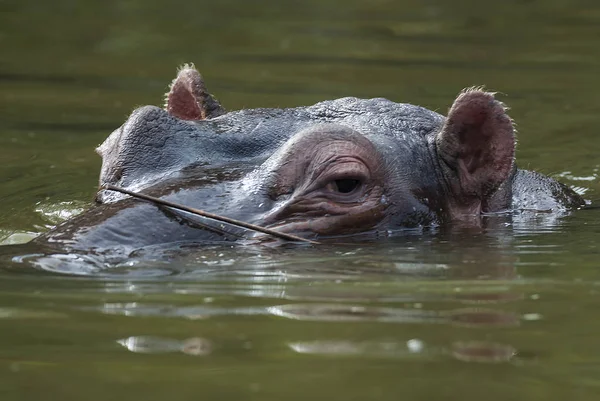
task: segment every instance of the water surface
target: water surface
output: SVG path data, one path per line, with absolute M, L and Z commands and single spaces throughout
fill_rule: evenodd
M 327 399 L 596 400 L 600 394 L 600 327 L 596 318 L 600 305 L 599 246 L 600 214 L 593 208 L 558 218 L 542 215 L 477 231 L 411 233 L 376 243 L 312 247 L 213 246 L 154 259 L 99 266 L 75 258 L 69 263 L 45 264 L 46 271 L 31 265 L 36 249 L 28 245 L 0 246 L 0 394 L 3 399 L 215 399 L 234 400 Z M 594 1 L 506 1 L 502 2 L 390 1 L 218 2 L 101 1 L 2 1 L 0 5 L 0 244 L 22 243 L 86 208 L 95 193 L 100 162 L 93 150 L 138 105 L 159 103 L 178 65 L 193 61 L 206 78 L 207 84 L 227 109 L 300 106 L 340 96 L 379 97 L 422 105 L 444 113 L 461 88 L 484 84 L 510 106 L 519 131 L 518 164 L 553 176 L 598 200 L 599 180 L 600 72 L 600 5 Z

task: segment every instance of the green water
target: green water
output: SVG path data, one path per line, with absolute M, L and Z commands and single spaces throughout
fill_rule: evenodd
M 578 211 L 560 220 L 541 215 L 528 222 L 476 232 L 408 236 L 377 244 L 307 248 L 209 247 L 173 261 L 123 264 L 101 272 L 82 270 L 76 275 L 37 271 L 22 258 L 31 248 L 0 246 L 0 399 L 5 400 L 157 400 L 174 399 L 259 400 L 306 399 L 349 400 L 597 400 L 600 396 L 600 247 L 600 214 L 596 209 Z M 593 0 L 502 1 L 278 1 L 162 2 L 146 0 L 61 1 L 3 0 L 0 9 L 0 244 L 23 242 L 87 206 L 95 193 L 100 162 L 93 150 L 138 105 L 159 103 L 178 65 L 193 61 L 205 76 L 208 86 L 226 108 L 290 107 L 342 96 L 381 97 L 418 104 L 444 113 L 462 87 L 485 85 L 509 105 L 519 131 L 518 164 L 557 177 L 594 200 L 599 199 L 600 140 L 600 3 Z

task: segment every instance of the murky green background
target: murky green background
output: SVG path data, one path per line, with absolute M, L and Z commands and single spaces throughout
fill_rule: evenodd
M 308 248 L 207 248 L 171 263 L 125 264 L 91 276 L 36 271 L 15 254 L 17 247 L 0 247 L 0 399 L 5 400 L 199 400 L 318 400 L 597 400 L 600 396 L 600 213 L 585 209 L 558 221 L 543 215 L 521 224 L 486 231 L 409 236 L 378 244 Z M 178 65 L 192 61 L 202 71 L 210 88 L 228 109 L 305 105 L 340 96 L 379 97 L 422 105 L 444 113 L 463 86 L 486 85 L 510 106 L 519 131 L 518 165 L 550 174 L 598 199 L 600 158 L 600 4 L 596 1 L 385 1 L 155 1 L 147 0 L 61 1 L 0 0 L 0 243 L 22 242 L 85 207 L 95 192 L 100 161 L 93 150 L 138 105 L 159 103 Z

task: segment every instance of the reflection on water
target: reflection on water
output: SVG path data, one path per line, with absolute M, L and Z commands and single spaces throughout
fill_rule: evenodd
M 313 354 L 337 356 L 360 356 L 387 358 L 400 358 L 407 359 L 412 358 L 433 359 L 434 356 L 441 354 L 438 349 L 427 347 L 421 340 L 415 339 L 411 339 L 403 343 L 390 341 L 372 342 L 331 341 L 294 342 L 288 344 L 289 348 L 298 353 L 303 354 Z
M 11 245 L 27 243 L 37 237 L 40 234 L 36 232 L 19 231 L 13 230 L 8 231 L 8 230 L 0 230 L 0 246 L 7 245 Z
M 508 345 L 480 341 L 462 342 L 452 343 L 449 348 L 428 346 L 418 339 L 411 339 L 403 343 L 389 341 L 371 342 L 323 341 L 288 343 L 289 348 L 301 354 L 312 354 L 336 356 L 351 356 L 372 358 L 374 357 L 400 359 L 416 359 L 433 361 L 448 356 L 464 362 L 487 362 L 495 363 L 511 361 L 517 354 L 517 350 Z
M 108 314 L 116 314 L 126 316 L 156 316 L 176 318 L 182 318 L 194 320 L 218 316 L 235 315 L 241 316 L 260 315 L 272 315 L 292 319 L 309 321 L 350 322 L 416 323 L 446 323 L 469 327 L 485 327 L 518 326 L 520 322 L 520 317 L 512 313 L 493 310 L 477 309 L 462 309 L 436 312 L 423 310 L 419 307 L 412 309 L 387 308 L 337 304 L 292 304 L 263 307 L 226 308 L 215 306 L 186 306 L 180 307 L 172 305 L 133 303 L 106 303 L 99 308 L 90 307 L 82 308 L 89 311 L 95 310 Z M 536 320 L 541 317 L 529 313 L 524 319 L 531 320 Z M 213 299 L 209 297 L 204 299 Z
M 408 390 L 418 377 L 439 382 L 467 374 L 474 387 L 484 389 L 491 382 L 503 387 L 508 379 L 518 384 L 522 377 L 554 377 L 578 361 L 597 362 L 592 350 L 600 329 L 590 317 L 598 305 L 600 281 L 596 275 L 597 257 L 593 250 L 579 253 L 580 265 L 572 264 L 572 256 L 557 230 L 540 232 L 536 226 L 527 230 L 510 227 L 393 238 L 383 243 L 358 243 L 354 245 L 290 246 L 271 247 L 210 245 L 204 248 L 184 247 L 178 253 L 152 253 L 156 258 L 125 259 L 99 266 L 94 255 L 36 255 L 34 246 L 3 247 L 0 257 L 5 268 L 0 274 L 0 323 L 11 322 L 11 331 L 0 332 L 10 344 L 19 344 L 18 337 L 28 345 L 3 352 L 19 372 L 37 370 L 53 377 L 78 373 L 76 368 L 63 363 L 61 355 L 97 366 L 95 373 L 85 374 L 84 383 L 128 377 L 143 388 L 164 380 L 171 384 L 183 382 L 197 391 L 238 383 L 243 394 L 270 390 L 281 396 L 292 392 L 317 396 L 327 389 L 347 395 L 343 386 L 381 386 L 397 391 L 442 394 L 430 389 Z M 573 234 L 573 241 L 584 242 L 599 226 L 592 220 Z M 588 368 L 570 379 L 575 382 L 594 381 L 596 369 Z M 504 371 L 500 380 L 493 369 L 519 369 L 516 373 Z M 573 219 L 565 218 L 559 229 L 568 231 Z M 319 390 L 308 387 L 303 379 L 319 382 Z M 80 269 L 86 257 L 90 257 L 89 270 Z M 139 368 L 145 375 L 131 376 Z M 34 349 L 32 343 L 48 344 Z M 519 388 L 529 389 L 527 380 Z M 36 271 L 29 262 L 38 262 Z
M 199 337 L 194 337 L 179 341 L 171 339 L 147 336 L 134 336 L 123 339 L 117 340 L 117 343 L 121 345 L 130 351 L 136 353 L 158 353 L 181 352 L 188 355 L 197 356 L 202 356 L 210 354 L 212 350 L 212 345 L 210 341 Z
M 67 315 L 63 313 L 55 312 L 51 310 L 36 310 L 26 309 L 15 307 L 0 307 L 0 319 L 22 319 L 26 320 L 33 319 L 56 319 L 67 318 Z
M 49 227 L 54 226 L 73 217 L 82 212 L 88 207 L 88 204 L 83 202 L 72 202 L 60 202 L 56 204 L 51 204 L 41 203 L 37 205 L 35 212 L 41 215 L 49 223 Z
M 474 342 L 457 342 L 452 345 L 452 354 L 456 359 L 468 362 L 503 362 L 511 360 L 517 353 L 516 349 L 509 345 L 486 342 L 472 341 Z

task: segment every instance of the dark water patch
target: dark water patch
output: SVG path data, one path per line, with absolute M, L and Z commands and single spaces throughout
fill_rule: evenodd
M 5 82 L 14 85 L 19 83 L 57 86 L 63 88 L 66 86 L 75 87 L 79 89 L 125 89 L 130 90 L 135 87 L 138 90 L 162 90 L 165 86 L 164 82 L 159 81 L 146 78 L 142 78 L 133 76 L 108 78 L 103 76 L 84 75 L 80 73 L 75 75 L 53 74 L 45 74 L 38 71 L 37 73 L 28 73 L 0 72 L 0 82 Z
M 61 132 L 61 133 L 68 132 L 75 132 L 79 133 L 86 132 L 91 132 L 95 133 L 100 132 L 110 132 L 116 128 L 114 124 L 102 122 L 70 123 L 65 123 L 49 121 L 48 122 L 38 121 L 36 122 L 16 122 L 7 124 L 6 128 L 13 130 L 34 131 L 38 132 L 38 131 Z
M 251 54 L 233 56 L 230 61 L 235 62 L 258 63 L 262 64 L 269 63 L 281 63 L 294 65 L 303 64 L 330 65 L 346 64 L 375 67 L 389 67 L 399 69 L 408 67 L 458 69 L 495 70 L 514 70 L 521 71 L 530 69 L 536 71 L 545 69 L 554 70 L 561 70 L 565 68 L 574 68 L 580 70 L 595 70 L 595 66 L 585 62 L 565 61 L 540 61 L 500 63 L 496 62 L 482 63 L 475 63 L 471 60 L 467 61 L 436 59 L 415 59 L 369 58 L 334 57 L 322 55 L 285 55 L 279 56 L 266 54 L 262 55 Z

